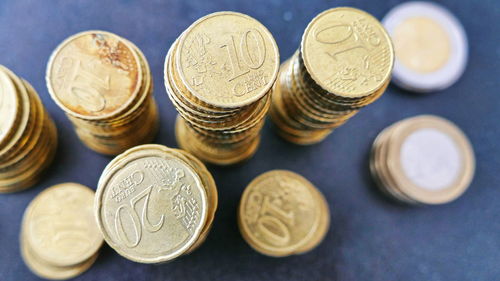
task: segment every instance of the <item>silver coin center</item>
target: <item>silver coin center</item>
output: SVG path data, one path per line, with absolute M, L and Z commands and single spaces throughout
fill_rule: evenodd
M 458 146 L 450 136 L 436 129 L 428 128 L 424 128 L 415 131 L 406 138 L 401 147 L 400 160 L 403 170 L 407 177 L 416 185 L 424 189 L 435 191 L 450 187 L 458 177 L 462 166 L 462 158 Z

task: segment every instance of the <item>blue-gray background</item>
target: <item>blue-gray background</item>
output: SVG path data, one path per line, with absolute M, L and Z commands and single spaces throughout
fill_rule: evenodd
M 105 245 L 95 265 L 76 280 L 230 280 L 348 280 L 363 281 L 500 280 L 500 149 L 497 141 L 500 136 L 499 118 L 500 94 L 500 42 L 498 33 L 500 12 L 500 2 L 493 0 L 448 0 L 441 2 L 461 20 L 469 37 L 470 53 L 468 66 L 461 80 L 449 89 L 429 96 L 418 96 L 391 86 L 381 99 L 366 108 L 322 143 L 314 146 L 302 147 L 286 143 L 274 134 L 270 123 L 264 128 L 262 143 L 255 157 L 241 166 L 224 168 L 209 166 L 219 187 L 220 203 L 213 229 L 205 244 L 193 254 L 164 265 L 144 265 L 127 261 Z M 162 72 L 164 57 L 171 43 L 193 21 L 208 13 L 221 10 L 233 10 L 249 14 L 262 22 L 275 36 L 283 58 L 289 57 L 297 48 L 304 28 L 315 15 L 328 8 L 343 5 L 354 6 L 368 11 L 380 19 L 400 0 L 322 1 L 318 0 L 288 1 L 276 0 L 218 1 L 196 0 L 163 1 L 99 0 L 0 0 L 0 62 L 34 85 L 59 128 L 60 144 L 56 160 L 42 181 L 32 189 L 20 193 L 0 196 L 0 281 L 38 280 L 22 262 L 19 252 L 18 235 L 23 211 L 32 198 L 46 187 L 62 182 L 73 181 L 95 188 L 101 172 L 110 159 L 90 151 L 80 143 L 63 113 L 48 96 L 44 78 L 47 60 L 54 48 L 69 35 L 88 29 L 103 29 L 119 34 L 137 44 L 147 56 L 155 78 L 155 95 L 161 110 L 161 131 L 155 142 L 175 147 L 174 126 L 175 111 L 165 94 Z M 458 200 L 448 205 L 416 208 L 399 205 L 383 198 L 376 190 L 368 172 L 368 155 L 371 143 L 379 131 L 397 120 L 422 113 L 438 114 L 456 122 L 470 138 L 474 146 L 477 159 L 477 173 L 469 190 Z M 255 252 L 241 239 L 236 222 L 236 210 L 241 193 L 249 181 L 263 172 L 277 168 L 294 170 L 309 179 L 325 194 L 331 208 L 332 220 L 330 231 L 320 247 L 304 255 L 279 259 L 269 258 Z

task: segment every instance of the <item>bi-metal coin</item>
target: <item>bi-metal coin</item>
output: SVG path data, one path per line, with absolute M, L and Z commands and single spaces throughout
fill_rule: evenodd
M 466 34 L 458 19 L 449 11 L 436 3 L 415 1 L 401 4 L 393 8 L 383 19 L 383 24 L 391 36 L 394 44 L 396 59 L 393 74 L 393 80 L 398 86 L 412 91 L 426 93 L 446 89 L 456 82 L 464 72 L 467 63 L 468 51 L 468 43 Z
M 453 201 L 465 192 L 469 186 L 474 174 L 475 166 L 475 160 L 472 147 L 466 136 L 458 127 L 448 120 L 436 116 L 426 115 L 406 119 L 395 124 L 381 132 L 374 143 L 371 161 L 371 170 L 374 177 L 381 188 L 394 198 L 404 202 L 418 204 L 441 204 Z

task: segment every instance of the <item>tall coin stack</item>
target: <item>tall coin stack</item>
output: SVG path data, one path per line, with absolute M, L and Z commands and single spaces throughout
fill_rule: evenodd
M 373 102 L 383 94 L 389 82 L 393 66 L 394 54 L 391 40 L 383 27 L 377 19 L 363 11 L 352 8 L 343 7 L 328 10 L 321 13 L 310 22 L 303 35 L 300 49 L 290 58 L 282 64 L 278 80 L 273 89 L 273 101 L 270 113 L 280 135 L 291 142 L 304 145 L 313 144 L 321 141 L 335 129 L 343 124 L 361 108 Z
M 33 185 L 39 180 L 42 173 L 51 163 L 57 149 L 57 131 L 54 124 L 33 87 L 27 82 L 21 79 L 8 69 L 0 65 L 0 181 L 0 193 L 20 191 Z
M 121 255 L 133 261 L 143 263 L 159 263 L 169 261 L 192 251 L 201 245 L 210 231 L 217 207 L 218 201 L 217 189 L 213 178 L 202 162 L 187 152 L 158 145 L 148 144 L 132 148 L 121 154 L 111 161 L 105 169 L 99 181 L 95 202 L 95 217 L 107 243 Z
M 81 141 L 93 150 L 103 154 L 116 155 L 135 145 L 151 142 L 156 134 L 159 121 L 156 103 L 152 95 L 153 89 L 152 78 L 147 60 L 141 51 L 131 42 L 112 33 L 101 31 L 86 31 L 72 36 L 65 40 L 53 53 L 48 63 L 46 78 L 49 91 L 53 99 L 64 111 L 74 126 Z
M 176 123 L 176 134 L 178 145 L 206 162 L 223 165 L 233 164 L 244 160 L 252 156 L 256 150 L 260 141 L 260 132 L 271 101 L 269 93 L 279 71 L 279 52 L 272 34 L 258 21 L 246 15 L 233 12 L 219 12 L 202 17 L 185 30 L 168 51 L 165 63 L 165 83 L 168 95 L 180 115 Z

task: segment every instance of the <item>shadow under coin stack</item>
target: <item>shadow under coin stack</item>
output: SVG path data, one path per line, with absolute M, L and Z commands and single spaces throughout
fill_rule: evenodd
M 277 46 L 272 35 L 261 23 L 246 15 L 233 12 L 219 12 L 202 17 L 194 23 L 177 39 L 168 52 L 165 63 L 165 84 L 168 95 L 180 115 L 176 122 L 176 138 L 180 147 L 192 153 L 204 161 L 221 165 L 233 164 L 250 158 L 257 150 L 260 140 L 260 131 L 271 103 L 270 90 L 276 78 L 279 67 L 279 54 Z
M 385 129 L 378 135 L 373 145 L 370 163 L 371 172 L 380 189 L 389 196 L 402 202 L 413 204 L 442 204 L 454 200 L 466 191 L 474 175 L 475 163 L 473 149 L 467 138 L 459 128 L 448 120 L 436 116 L 422 115 L 416 117 L 405 119 L 396 123 Z
M 135 147 L 119 155 L 107 165 L 99 181 L 94 208 L 97 221 L 106 242 L 122 256 L 133 261 L 143 263 L 159 263 L 172 260 L 179 256 L 189 253 L 201 245 L 208 235 L 214 219 L 218 201 L 217 189 L 213 178 L 202 162 L 187 152 L 158 145 L 149 144 Z
M 284 170 L 272 170 L 257 177 L 247 186 L 242 196 L 239 207 L 238 220 L 240 232 L 249 245 L 257 251 L 268 256 L 280 257 L 305 253 L 319 245 L 327 233 L 330 225 L 330 214 L 328 204 L 319 190 L 305 178 L 295 173 Z
M 64 183 L 46 189 L 34 198 L 25 211 L 21 227 L 20 241 L 21 253 L 24 261 L 31 271 L 40 277 L 47 279 L 59 280 L 72 278 L 86 271 L 94 263 L 98 256 L 98 251 L 104 241 L 93 216 L 92 207 L 95 193 L 88 187 L 74 183 Z
M 147 60 L 141 51 L 131 42 L 112 33 L 101 31 L 87 31 L 72 36 L 64 41 L 53 53 L 48 63 L 46 78 L 49 91 L 53 99 L 64 111 L 74 126 L 81 141 L 93 150 L 103 154 L 116 155 L 133 146 L 151 142 L 154 138 L 158 129 L 159 121 L 157 106 L 152 94 L 153 90 L 152 78 Z
M 280 135 L 288 141 L 298 144 L 306 145 L 320 142 L 336 128 L 343 124 L 361 108 L 377 100 L 384 92 L 390 81 L 394 57 L 392 43 L 383 26 L 372 16 L 360 10 L 345 7 L 330 9 L 320 14 L 311 21 L 304 32 L 300 48 L 294 55 L 282 64 L 278 80 L 273 89 L 273 101 L 270 113 Z
M 18 191 L 30 187 L 36 183 L 45 169 L 52 163 L 57 147 L 57 130 L 51 118 L 47 112 L 34 88 L 27 82 L 21 79 L 5 67 L 0 66 L 0 182 L 0 193 Z

